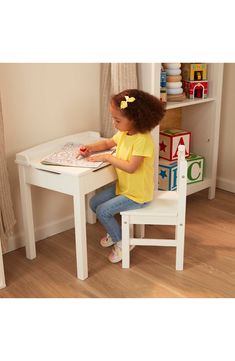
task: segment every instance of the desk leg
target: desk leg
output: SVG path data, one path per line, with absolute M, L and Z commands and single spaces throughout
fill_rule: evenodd
M 86 226 L 86 218 L 85 199 L 85 195 L 79 192 L 73 196 L 74 204 L 74 211 L 75 233 L 76 251 L 77 273 L 77 278 L 83 280 L 87 278 L 88 276 L 87 253 L 87 249 Z
M 26 183 L 26 180 L 25 167 L 20 165 L 18 166 L 19 172 L 20 187 L 21 199 L 22 213 L 24 228 L 24 232 L 26 252 L 26 257 L 29 259 L 34 259 L 36 256 L 35 238 L 33 218 L 32 202 L 31 193 L 31 188 L 30 184 Z
M 2 254 L 1 241 L 0 239 L 0 289 L 5 287 L 6 285 L 5 280 L 4 267 Z

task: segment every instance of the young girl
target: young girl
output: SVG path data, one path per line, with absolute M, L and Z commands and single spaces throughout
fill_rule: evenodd
M 113 246 L 112 251 L 108 257 L 111 263 L 115 263 L 121 261 L 122 257 L 121 240 L 121 227 L 114 216 L 122 211 L 145 207 L 153 198 L 154 186 L 154 145 L 150 131 L 156 126 L 164 115 L 165 111 L 162 104 L 159 99 L 145 92 L 135 89 L 129 89 L 111 97 L 110 109 L 115 127 L 118 131 L 112 138 L 99 141 L 93 144 L 84 145 L 80 150 L 80 154 L 87 157 L 88 161 L 107 161 L 115 167 L 117 174 L 117 182 L 98 193 L 91 200 L 90 205 L 91 209 L 95 212 L 98 219 L 107 231 L 107 235 L 100 240 L 101 246 L 106 247 Z M 106 150 L 116 146 L 116 155 L 107 154 L 90 156 L 93 152 Z

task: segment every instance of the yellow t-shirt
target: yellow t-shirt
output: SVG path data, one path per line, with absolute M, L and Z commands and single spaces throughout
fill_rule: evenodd
M 144 159 L 139 168 L 133 173 L 128 173 L 120 169 L 116 168 L 118 179 L 116 186 L 116 194 L 125 196 L 136 202 L 141 203 L 147 202 L 153 200 L 154 182 L 154 145 L 151 133 L 139 133 L 132 135 L 128 135 L 127 132 L 122 132 L 118 131 L 113 137 L 113 139 L 117 145 L 116 154 L 116 158 L 124 160 L 130 160 L 131 156 L 143 156 Z

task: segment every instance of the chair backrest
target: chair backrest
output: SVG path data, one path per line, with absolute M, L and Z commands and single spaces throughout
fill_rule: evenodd
M 186 203 L 187 183 L 187 162 L 185 159 L 185 146 L 183 145 L 179 145 L 178 150 L 178 157 L 177 178 L 177 189 L 179 202 L 178 203 L 178 213 L 182 219 L 182 223 L 184 222 L 186 207 Z

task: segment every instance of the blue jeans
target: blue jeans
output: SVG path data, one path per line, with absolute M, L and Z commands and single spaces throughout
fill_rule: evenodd
M 138 203 L 122 195 L 115 195 L 115 187 L 116 189 L 115 183 L 111 185 L 91 198 L 90 205 L 91 209 L 95 212 L 97 217 L 100 222 L 104 227 L 115 243 L 122 239 L 121 226 L 117 221 L 114 216 L 119 213 L 123 211 L 136 209 L 145 207 L 149 202 L 143 203 Z

